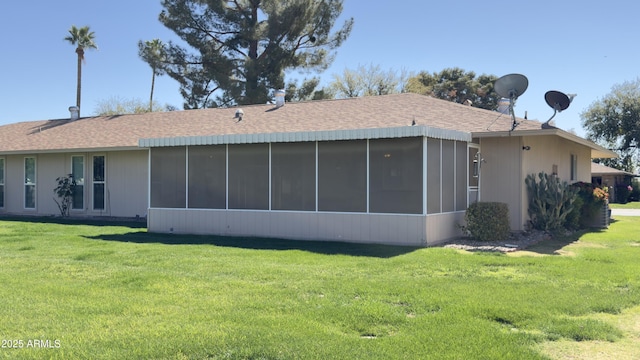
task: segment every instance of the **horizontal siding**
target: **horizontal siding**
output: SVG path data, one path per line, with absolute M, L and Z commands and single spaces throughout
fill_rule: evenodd
M 438 243 L 459 235 L 457 225 L 465 214 L 461 212 L 431 216 L 405 215 L 302 212 L 248 211 L 220 210 L 167 209 L 149 209 L 148 228 L 149 232 L 193 234 L 207 234 L 229 236 L 242 236 L 280 238 L 299 240 L 318 240 L 397 245 L 424 246 Z

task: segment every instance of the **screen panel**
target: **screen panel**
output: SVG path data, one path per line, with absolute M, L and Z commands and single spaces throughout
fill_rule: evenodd
M 370 212 L 379 213 L 394 213 L 417 214 L 422 213 L 423 186 L 423 161 L 422 138 L 401 138 L 397 139 L 382 139 L 370 140 L 369 146 L 370 152 L 369 160 L 370 166 L 370 194 L 369 198 L 370 204 Z
M 355 141 L 326 141 L 318 143 L 318 211 L 353 212 L 367 212 L 367 166 L 366 162 L 367 156 L 367 145 L 365 139 Z

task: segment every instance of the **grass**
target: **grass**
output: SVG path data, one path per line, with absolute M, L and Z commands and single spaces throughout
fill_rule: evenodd
M 633 202 L 629 202 L 625 204 L 611 203 L 609 204 L 610 208 L 615 209 L 640 209 L 640 202 L 635 201 Z
M 3 341 L 0 358 L 183 359 L 520 359 L 575 358 L 576 347 L 588 358 L 604 349 L 632 358 L 640 356 L 638 318 L 640 311 L 640 217 L 617 219 L 607 231 L 579 234 L 545 243 L 513 256 L 491 253 L 469 253 L 443 248 L 414 248 L 315 242 L 150 234 L 134 224 L 100 223 L 74 224 L 38 219 L 0 221 L 0 336 Z M 22 348 L 7 348 L 11 340 L 22 341 Z

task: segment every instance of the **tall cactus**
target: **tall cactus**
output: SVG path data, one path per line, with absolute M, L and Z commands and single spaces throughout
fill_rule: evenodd
M 567 216 L 574 208 L 574 202 L 579 189 L 572 187 L 565 181 L 561 181 L 555 176 L 551 176 L 541 171 L 537 176 L 538 182 L 534 174 L 530 174 L 526 177 L 525 181 L 527 189 L 529 204 L 528 212 L 533 228 L 547 231 L 560 229 L 564 226 Z

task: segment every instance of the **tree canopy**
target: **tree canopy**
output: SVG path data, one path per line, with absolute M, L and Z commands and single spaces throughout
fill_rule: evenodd
M 582 124 L 586 131 L 587 137 L 597 143 L 614 150 L 620 155 L 620 159 L 613 159 L 605 162 L 608 166 L 612 166 L 626 171 L 633 172 L 638 161 L 638 148 L 640 144 L 640 78 L 633 81 L 626 82 L 612 86 L 611 92 L 592 104 L 581 114 Z
M 271 99 L 274 90 L 284 88 L 284 74 L 286 70 L 297 69 L 322 71 L 326 69 L 332 60 L 334 50 L 338 48 L 349 35 L 353 24 L 353 19 L 346 20 L 340 28 L 333 32 L 334 23 L 342 11 L 342 0 L 237 0 L 231 1 L 209 0 L 162 0 L 163 10 L 158 18 L 165 26 L 176 33 L 189 47 L 169 42 L 167 48 L 167 57 L 164 67 L 167 74 L 179 82 L 181 94 L 185 100 L 185 108 L 195 108 L 242 104 L 265 103 Z
M 346 98 L 363 96 L 384 95 L 405 92 L 406 85 L 408 76 L 406 71 L 397 72 L 393 70 L 384 71 L 377 65 L 370 64 L 369 66 L 359 65 L 357 69 L 345 69 L 342 74 L 333 74 L 333 80 L 330 85 L 331 90 L 337 96 L 341 98 Z
M 164 108 L 156 101 L 154 100 L 151 107 L 143 100 L 136 98 L 129 98 L 131 99 L 116 97 L 112 97 L 98 101 L 94 110 L 95 116 L 110 116 L 128 114 L 140 114 L 155 111 L 171 111 L 176 109 L 169 105 L 165 105 Z
M 152 69 L 152 78 L 150 95 L 149 106 L 149 111 L 153 111 L 153 96 L 155 84 L 155 77 L 160 76 L 165 74 L 163 64 L 166 60 L 166 51 L 164 43 L 159 38 L 147 41 L 139 41 L 138 44 L 139 51 L 138 53 L 141 59 L 148 63 Z
M 490 110 L 496 110 L 500 96 L 493 90 L 493 86 L 498 77 L 494 75 L 488 75 L 484 74 L 477 76 L 475 72 L 471 71 L 467 71 L 457 68 L 448 68 L 436 73 L 429 73 L 424 71 L 410 78 L 406 87 L 406 91 L 426 95 L 430 95 L 442 99 L 458 103 L 463 103 L 470 101 L 473 106 Z

